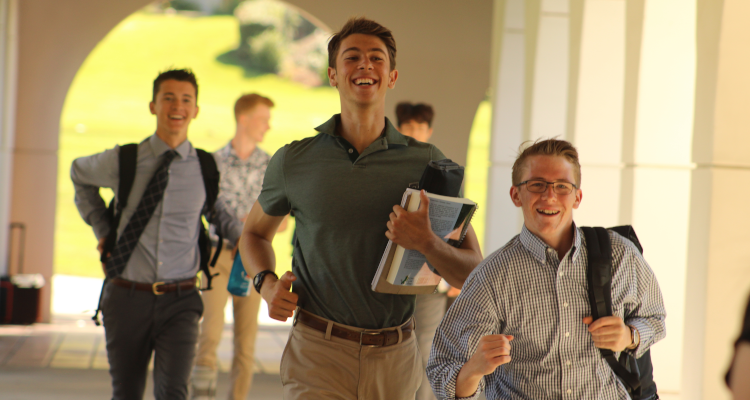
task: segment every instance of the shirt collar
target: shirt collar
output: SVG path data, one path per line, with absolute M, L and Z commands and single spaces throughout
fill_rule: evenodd
M 540 263 L 545 263 L 546 255 L 547 248 L 551 248 L 543 240 L 527 229 L 524 224 L 520 236 L 520 240 L 525 249 L 531 253 Z M 571 247 L 572 254 L 571 261 L 575 262 L 580 254 L 581 242 L 581 235 L 574 221 L 573 223 L 574 239 L 572 249 Z
M 170 150 L 172 150 L 164 141 L 155 134 L 149 138 L 149 142 L 151 146 L 152 151 L 155 157 L 158 157 Z M 185 140 L 179 145 L 174 149 L 183 160 L 187 158 L 193 151 L 193 149 L 189 141 Z
M 387 148 L 390 146 L 407 146 L 408 142 L 405 136 L 400 133 L 392 124 L 386 116 L 385 119 L 385 134 L 381 138 L 383 141 L 383 145 Z M 335 114 L 326 122 L 315 128 L 316 131 L 335 137 L 340 137 L 336 133 L 336 126 L 341 123 L 341 114 Z

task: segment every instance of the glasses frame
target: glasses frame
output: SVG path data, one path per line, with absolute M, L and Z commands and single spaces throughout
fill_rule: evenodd
M 542 182 L 546 183 L 544 191 L 540 192 L 534 192 L 528 189 L 527 185 L 527 190 L 532 193 L 543 193 L 548 190 L 549 185 L 552 185 L 553 192 L 558 195 L 567 195 L 571 194 L 575 190 L 579 190 L 576 184 L 570 182 L 564 181 L 549 182 L 542 179 L 534 178 L 536 179 L 532 179 L 526 180 L 514 186 L 521 187 L 521 186 L 533 181 L 536 182 Z M 572 185 L 574 190 L 568 193 L 558 193 L 558 192 L 554 185 L 558 183 L 564 183 Z

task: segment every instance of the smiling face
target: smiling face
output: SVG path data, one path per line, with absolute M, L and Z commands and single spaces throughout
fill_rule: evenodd
M 525 185 L 511 187 L 510 193 L 513 203 L 522 209 L 526 228 L 556 250 L 560 243 L 572 243 L 572 234 L 573 210 L 579 207 L 582 197 L 582 191 L 578 189 L 567 195 L 555 194 L 550 184 L 543 193 L 531 193 Z M 566 158 L 559 156 L 535 155 L 527 158 L 522 168 L 522 182 L 531 179 L 541 179 L 548 182 L 563 182 L 576 183 L 573 165 Z
M 336 59 L 336 68 L 328 67 L 328 75 L 331 86 L 337 87 L 341 98 L 342 108 L 349 106 L 358 107 L 365 107 L 373 105 L 384 107 L 386 90 L 394 88 L 398 75 L 397 70 L 390 70 L 390 63 L 387 48 L 383 41 L 375 35 L 353 34 L 342 40 Z
M 157 135 L 167 142 L 166 137 L 186 138 L 189 124 L 197 115 L 198 111 L 198 107 L 196 103 L 196 92 L 194 86 L 189 82 L 169 79 L 162 82 L 156 95 L 155 100 L 150 103 L 150 112 L 157 117 Z

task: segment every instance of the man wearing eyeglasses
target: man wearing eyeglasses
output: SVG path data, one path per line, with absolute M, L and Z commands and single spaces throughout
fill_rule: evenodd
M 467 279 L 459 296 L 437 330 L 427 370 L 433 388 L 440 399 L 475 399 L 485 390 L 487 399 L 630 399 L 629 395 L 600 353 L 600 348 L 617 352 L 628 351 L 639 357 L 655 343 L 665 337 L 665 310 L 659 287 L 653 272 L 633 243 L 614 232 L 609 232 L 613 248 L 612 297 L 613 316 L 592 320 L 586 280 L 587 254 L 585 239 L 573 221 L 573 211 L 579 207 L 582 199 L 580 166 L 576 149 L 566 141 L 551 139 L 537 142 L 521 152 L 513 166 L 510 198 L 523 211 L 524 223 L 521 233 L 482 262 Z

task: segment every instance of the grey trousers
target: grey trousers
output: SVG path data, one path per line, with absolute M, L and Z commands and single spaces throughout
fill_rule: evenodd
M 154 395 L 157 400 L 177 399 L 182 400 L 187 398 L 189 377 L 192 369 L 199 329 L 199 320 L 203 312 L 203 304 L 199 293 L 195 289 L 166 293 L 158 296 L 148 292 L 133 290 L 107 283 L 102 300 L 102 309 L 108 359 L 110 366 L 114 400 L 141 400 L 144 394 L 149 363 L 154 352 Z

